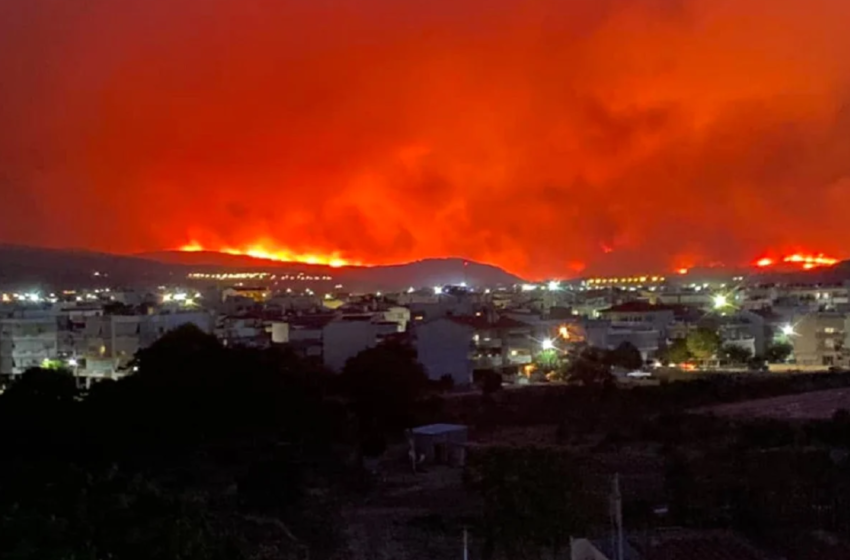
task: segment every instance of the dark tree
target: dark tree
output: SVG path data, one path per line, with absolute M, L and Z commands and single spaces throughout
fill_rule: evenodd
M 614 379 L 609 365 L 608 354 L 605 350 L 593 347 L 588 347 L 579 352 L 570 362 L 565 371 L 565 377 L 568 382 L 590 387 L 605 387 L 613 385 Z
M 613 350 L 609 352 L 609 362 L 613 366 L 631 370 L 637 370 L 643 366 L 643 358 L 638 348 L 628 341 L 623 341 Z
M 768 346 L 765 353 L 765 357 L 769 363 L 781 363 L 786 362 L 793 352 L 793 348 L 792 344 L 785 342 L 774 342 Z
M 720 355 L 722 359 L 732 364 L 741 365 L 746 364 L 753 358 L 753 354 L 747 349 L 737 345 L 729 344 L 722 347 L 720 351 Z
M 174 330 L 137 356 L 138 371 L 117 382 L 98 382 L 82 400 L 69 372 L 32 370 L 0 397 L 0 437 L 4 444 L 0 469 L 0 557 L 27 560 L 79 558 L 183 558 L 197 560 L 268 558 L 262 548 L 272 545 L 278 558 L 324 558 L 333 549 L 337 525 L 330 490 L 345 467 L 334 456 L 335 422 L 347 422 L 325 399 L 325 372 L 285 350 L 228 349 L 193 326 Z
M 351 400 L 363 433 L 396 433 L 411 426 L 416 416 L 417 403 L 427 390 L 429 384 L 427 376 L 416 358 L 415 350 L 408 345 L 398 342 L 389 342 L 363 351 L 348 360 L 339 378 L 339 385 L 343 393 Z
M 71 372 L 61 369 L 32 368 L 24 372 L 20 378 L 3 394 L 3 399 L 7 405 L 14 403 L 25 403 L 30 406 L 40 407 L 46 405 L 72 403 L 79 395 L 75 380 Z
M 686 341 L 687 348 L 692 357 L 701 362 L 705 362 L 715 357 L 720 348 L 721 340 L 716 331 L 704 327 L 700 327 L 688 334 Z
M 589 503 L 578 479 L 578 473 L 572 457 L 558 447 L 487 447 L 471 455 L 465 478 L 466 485 L 481 496 L 484 501 L 483 531 L 485 540 L 485 549 L 501 548 L 507 557 L 539 557 L 541 550 L 550 549 L 555 557 L 568 545 L 570 536 L 585 531 Z
M 687 345 L 686 339 L 676 339 L 659 353 L 659 358 L 662 362 L 676 364 L 683 363 L 689 361 L 692 357 Z

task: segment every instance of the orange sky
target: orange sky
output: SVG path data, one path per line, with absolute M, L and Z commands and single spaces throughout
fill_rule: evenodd
M 809 252 L 848 257 L 850 190 L 850 51 L 850 2 L 843 0 L 391 0 L 0 0 L 0 241 L 128 252 L 180 247 L 193 242 L 209 248 L 244 250 L 254 247 L 375 264 L 435 256 L 459 256 L 491 263 L 530 277 L 571 275 L 582 268 L 601 273 L 668 269 L 720 262 L 740 265 L 766 254 Z

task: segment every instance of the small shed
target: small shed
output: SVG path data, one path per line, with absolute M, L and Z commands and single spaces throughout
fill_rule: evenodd
M 418 456 L 423 457 L 426 463 L 437 464 L 445 464 L 455 466 L 461 466 L 465 465 L 466 447 L 468 439 L 468 426 L 452 424 L 431 424 L 412 429 L 413 442 Z

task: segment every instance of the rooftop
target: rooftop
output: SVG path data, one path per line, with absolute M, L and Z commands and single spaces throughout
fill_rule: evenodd
M 467 430 L 467 427 L 463 425 L 438 423 L 438 424 L 427 425 L 415 428 L 411 431 L 415 434 L 428 435 L 435 435 Z
M 448 316 L 447 318 L 459 324 L 469 326 L 477 330 L 496 329 L 507 329 L 528 327 L 528 324 L 505 316 L 499 316 L 495 321 L 491 321 L 488 317 L 482 314 L 481 316 Z
M 672 311 L 677 312 L 682 310 L 683 306 L 659 304 L 652 304 L 646 301 L 637 300 L 621 303 L 599 311 L 599 313 L 609 313 L 614 312 L 623 313 L 621 312 L 636 313 L 657 312 Z

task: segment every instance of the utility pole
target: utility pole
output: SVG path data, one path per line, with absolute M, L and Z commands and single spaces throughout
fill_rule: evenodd
M 616 552 L 617 556 L 617 560 L 624 560 L 624 539 L 622 513 L 622 497 L 620 487 L 619 473 L 614 475 L 613 484 L 613 488 L 614 516 L 617 544 Z
M 465 525 L 463 528 L 463 560 L 469 560 L 468 534 L 468 529 Z

